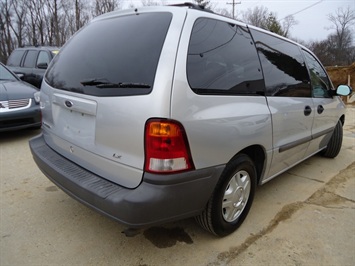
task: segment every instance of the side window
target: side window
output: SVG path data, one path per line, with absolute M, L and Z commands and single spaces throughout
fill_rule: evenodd
M 311 79 L 312 91 L 312 96 L 318 98 L 331 97 L 329 91 L 331 88 L 331 84 L 326 72 L 316 58 L 308 52 L 303 50 L 304 56 L 305 54 L 305 59 L 308 67 Z
M 248 29 L 232 24 L 212 19 L 200 18 L 195 22 L 189 44 L 187 63 L 187 77 L 190 86 L 195 93 L 202 94 L 242 95 L 259 93 L 264 94 L 264 87 L 260 65 L 254 44 Z
M 17 50 L 13 51 L 8 60 L 7 63 L 8 66 L 12 66 L 16 67 L 20 66 L 21 62 L 21 60 L 25 52 L 25 50 Z
M 45 51 L 40 51 L 37 59 L 36 66 L 39 64 L 44 64 L 46 63 L 48 65 L 50 61 L 50 59 L 49 54 Z
M 24 63 L 24 67 L 29 67 L 27 68 L 34 67 L 35 65 L 36 60 L 38 52 L 38 51 L 33 50 L 29 50 L 27 53 Z
M 266 95 L 271 96 L 296 97 L 311 97 L 311 90 L 309 77 L 300 48 L 296 45 L 276 37 L 255 30 L 251 30 L 252 34 L 256 43 L 257 48 L 263 70 L 266 89 Z

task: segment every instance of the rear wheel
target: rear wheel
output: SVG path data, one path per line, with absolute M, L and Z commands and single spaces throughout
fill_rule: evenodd
M 343 129 L 341 121 L 338 121 L 338 122 L 334 130 L 331 138 L 327 146 L 324 150 L 321 151 L 321 155 L 325 157 L 331 158 L 335 158 L 339 153 L 342 145 L 343 133 Z
M 235 231 L 242 223 L 246 217 L 251 207 L 254 196 L 256 185 L 256 170 L 253 162 L 246 154 L 239 154 L 232 162 L 228 163 L 219 181 L 216 186 L 215 190 L 206 207 L 202 214 L 196 217 L 197 222 L 205 229 L 218 236 L 225 236 Z

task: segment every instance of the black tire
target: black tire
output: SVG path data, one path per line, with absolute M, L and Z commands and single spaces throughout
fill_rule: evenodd
M 249 211 L 253 201 L 257 180 L 256 168 L 252 160 L 246 154 L 239 154 L 234 160 L 227 164 L 205 209 L 200 215 L 196 217 L 196 221 L 206 230 L 218 236 L 225 236 L 230 234 L 236 230 L 242 223 L 246 217 Z M 230 197 L 231 201 L 225 201 Z
M 338 121 L 338 122 L 328 143 L 327 147 L 323 150 L 321 151 L 321 155 L 328 158 L 335 158 L 339 153 L 342 145 L 343 135 L 343 129 L 341 121 Z

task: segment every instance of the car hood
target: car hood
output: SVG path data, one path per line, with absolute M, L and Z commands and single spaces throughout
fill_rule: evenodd
M 0 101 L 13 100 L 20 99 L 33 98 L 33 94 L 38 91 L 36 88 L 30 85 L 23 82 L 17 81 L 11 81 L 1 80 L 0 83 Z

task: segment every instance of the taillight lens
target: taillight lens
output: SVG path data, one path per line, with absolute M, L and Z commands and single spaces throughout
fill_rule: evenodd
M 185 171 L 190 170 L 194 168 L 188 143 L 185 131 L 182 125 L 177 121 L 165 119 L 151 119 L 146 122 L 145 131 L 145 171 L 156 173 L 167 173 Z

